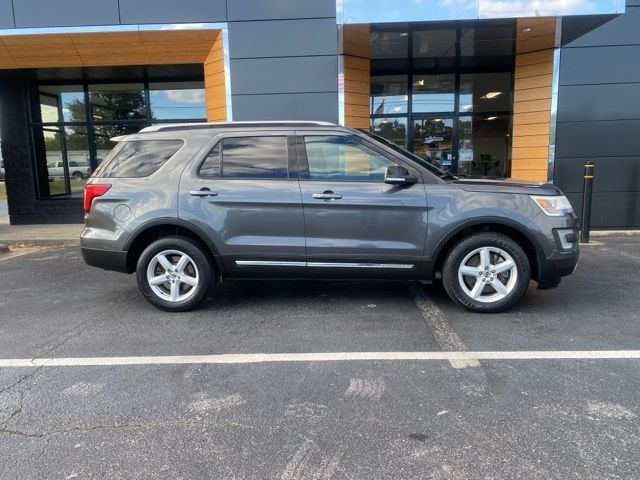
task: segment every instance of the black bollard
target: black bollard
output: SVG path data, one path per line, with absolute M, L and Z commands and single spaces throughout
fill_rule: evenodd
M 582 222 L 580 239 L 581 243 L 589 243 L 589 238 L 592 200 L 594 172 L 594 165 L 592 161 L 586 161 L 584 164 L 584 175 L 583 196 L 582 207 L 581 224 Z

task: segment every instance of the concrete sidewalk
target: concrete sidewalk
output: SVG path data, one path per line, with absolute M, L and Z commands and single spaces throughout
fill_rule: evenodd
M 0 244 L 13 245 L 79 245 L 79 237 L 84 224 L 46 224 L 24 225 L 10 225 L 8 222 L 8 217 L 0 217 Z

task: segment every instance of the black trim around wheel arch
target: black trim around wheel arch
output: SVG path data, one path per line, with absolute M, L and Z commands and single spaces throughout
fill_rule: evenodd
M 435 273 L 436 262 L 439 258 L 445 245 L 455 236 L 467 228 L 481 225 L 494 224 L 512 228 L 527 238 L 533 246 L 536 252 L 536 267 L 537 277 L 533 280 L 538 280 L 543 270 L 543 261 L 545 258 L 544 251 L 539 242 L 528 232 L 526 227 L 520 223 L 500 217 L 477 217 L 460 223 L 447 232 L 447 234 L 440 239 L 429 261 L 423 261 L 421 270 L 421 274 L 432 279 Z
M 218 248 L 200 228 L 187 221 L 175 218 L 167 217 L 162 217 L 151 220 L 139 226 L 133 231 L 123 248 L 123 251 L 128 252 L 131 246 L 139 236 L 149 229 L 154 227 L 166 225 L 180 227 L 190 231 L 204 243 L 210 250 L 213 256 L 213 258 L 219 273 L 225 271 Z

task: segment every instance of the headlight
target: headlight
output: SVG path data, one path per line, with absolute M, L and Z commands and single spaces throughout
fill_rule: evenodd
M 532 195 L 531 198 L 543 211 L 547 216 L 562 216 L 568 213 L 572 213 L 574 210 L 567 198 L 564 196 L 536 196 Z

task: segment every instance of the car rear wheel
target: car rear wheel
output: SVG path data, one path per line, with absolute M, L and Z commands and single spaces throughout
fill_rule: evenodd
M 214 267 L 208 253 L 200 246 L 189 239 L 182 237 L 169 237 L 157 240 L 148 246 L 143 252 L 139 258 L 137 266 L 137 278 L 140 289 L 147 300 L 153 305 L 163 310 L 170 311 L 186 311 L 196 308 L 207 296 L 212 289 L 215 283 Z
M 443 267 L 442 276 L 445 289 L 454 302 L 472 311 L 491 313 L 506 310 L 518 302 L 528 287 L 531 275 L 528 257 L 519 244 L 509 237 L 495 232 L 483 232 L 468 236 L 455 245 L 446 257 Z

